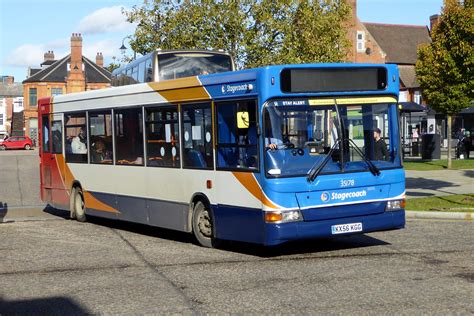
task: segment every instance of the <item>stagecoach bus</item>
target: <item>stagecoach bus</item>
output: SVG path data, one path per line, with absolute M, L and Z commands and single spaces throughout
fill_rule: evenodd
M 222 51 L 197 50 L 164 50 L 158 49 L 135 60 L 113 71 L 111 85 L 116 86 L 128 85 L 130 84 L 161 81 L 205 74 L 226 72 L 235 70 L 235 65 L 231 56 L 229 53 Z
M 192 233 L 201 245 L 211 247 L 223 239 L 269 245 L 275 245 L 294 240 L 355 234 L 404 228 L 405 179 L 401 161 L 397 101 L 399 81 L 396 65 L 352 64 L 307 64 L 303 65 L 284 65 L 215 74 L 204 75 L 56 96 L 39 100 L 41 171 L 41 196 L 43 201 L 57 208 L 69 211 L 72 218 L 84 222 L 89 215 L 139 223 Z

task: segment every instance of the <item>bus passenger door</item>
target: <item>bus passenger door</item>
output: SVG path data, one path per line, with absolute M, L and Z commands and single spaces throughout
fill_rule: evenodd
M 57 208 L 60 205 L 67 208 L 69 203 L 69 197 L 67 191 L 69 188 L 65 187 L 65 157 L 63 154 L 63 127 L 62 114 L 53 114 L 50 118 L 50 152 L 51 180 L 52 195 L 54 204 Z
M 41 197 L 44 202 L 52 203 L 52 165 L 55 164 L 54 157 L 51 153 L 50 130 L 50 119 L 48 114 L 41 115 L 40 150 L 41 154 L 40 169 L 41 193 Z

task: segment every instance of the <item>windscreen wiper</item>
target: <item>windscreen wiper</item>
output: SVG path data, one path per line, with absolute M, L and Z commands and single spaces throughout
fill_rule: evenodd
M 354 148 L 356 151 L 363 159 L 366 163 L 368 165 L 369 169 L 374 176 L 376 176 L 380 175 L 380 170 L 368 159 L 367 158 L 353 140 L 349 138 L 349 142 L 353 144 Z
M 341 139 L 339 138 L 338 138 L 332 147 L 327 154 L 327 155 L 321 164 L 320 163 L 316 169 L 316 164 L 312 166 L 310 170 L 308 172 L 307 178 L 308 182 L 313 182 L 328 162 L 331 158 L 332 160 L 332 155 L 337 145 L 341 143 Z

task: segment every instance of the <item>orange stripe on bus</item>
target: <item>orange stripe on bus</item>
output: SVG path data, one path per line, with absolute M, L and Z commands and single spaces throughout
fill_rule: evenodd
M 211 98 L 207 91 L 200 82 L 197 77 L 190 77 L 186 78 L 182 78 L 178 79 L 159 82 L 148 83 L 149 86 L 160 94 L 164 98 L 169 102 L 193 101 L 194 100 L 210 100 Z
M 56 155 L 56 159 L 59 171 L 64 182 L 65 189 L 71 194 L 72 185 L 75 179 L 71 171 L 68 166 L 65 162 L 63 154 L 58 154 L 60 155 Z M 102 202 L 97 199 L 90 193 L 84 190 L 84 196 L 86 207 L 102 211 L 108 212 L 119 213 L 118 210 Z M 65 166 L 63 171 L 61 166 Z
M 252 173 L 234 172 L 233 174 L 242 185 L 255 197 L 262 202 L 262 204 L 268 207 L 275 209 L 279 209 L 280 207 L 272 202 L 272 201 L 268 199 L 262 190 L 257 181 Z
M 89 208 L 97 210 L 107 212 L 118 213 L 120 212 L 116 209 L 104 203 L 97 199 L 90 193 L 86 191 L 84 193 L 84 201 L 87 208 Z
M 198 78 L 194 76 L 195 77 L 190 77 L 182 78 L 171 80 L 166 80 L 158 82 L 151 82 L 147 84 L 156 91 L 171 90 L 185 88 L 200 86 L 202 86 L 202 85 L 198 79 Z
M 58 165 L 59 172 L 63 180 L 65 188 L 69 193 L 70 195 L 72 187 L 72 184 L 75 179 L 67 164 L 66 165 L 64 157 L 61 153 L 54 156 L 56 156 L 57 165 Z M 62 166 L 63 167 L 65 168 L 63 170 Z

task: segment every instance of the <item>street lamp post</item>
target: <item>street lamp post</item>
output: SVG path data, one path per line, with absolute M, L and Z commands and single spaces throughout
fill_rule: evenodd
M 122 54 L 125 55 L 126 51 L 127 51 L 127 47 L 124 44 L 125 39 L 126 39 L 129 37 L 127 36 L 122 39 L 122 44 L 120 48 L 119 48 Z M 137 52 L 133 51 L 134 55 L 133 60 L 137 59 L 136 58 L 136 53 Z

